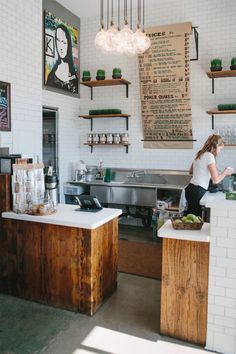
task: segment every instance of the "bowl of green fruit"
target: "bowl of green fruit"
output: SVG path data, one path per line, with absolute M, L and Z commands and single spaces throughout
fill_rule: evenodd
M 200 230 L 202 227 L 204 223 L 201 217 L 193 214 L 188 214 L 184 216 L 179 215 L 173 216 L 171 219 L 172 225 L 174 229 L 180 229 L 185 230 L 183 229 L 190 230 Z

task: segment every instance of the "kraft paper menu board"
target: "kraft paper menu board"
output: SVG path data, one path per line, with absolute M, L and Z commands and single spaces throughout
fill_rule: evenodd
M 188 22 L 184 23 L 160 26 L 147 29 L 146 32 L 151 40 L 151 48 L 145 53 L 139 56 L 139 66 L 140 88 L 142 112 L 142 120 L 144 139 L 144 148 L 177 149 L 193 149 L 193 141 L 187 141 L 193 139 L 192 132 L 192 122 L 190 92 L 190 76 L 189 53 L 189 36 L 192 30 L 192 24 Z

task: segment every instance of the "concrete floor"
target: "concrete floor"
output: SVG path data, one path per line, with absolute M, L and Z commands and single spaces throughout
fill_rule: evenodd
M 155 354 L 199 354 L 208 353 L 203 348 L 197 347 L 186 343 L 162 336 L 159 333 L 160 301 L 160 281 L 122 273 L 118 273 L 118 289 L 106 302 L 93 317 L 77 314 L 75 319 L 70 325 L 68 329 L 59 334 L 50 345 L 41 352 L 43 354 L 95 354 L 99 353 L 104 354 Z

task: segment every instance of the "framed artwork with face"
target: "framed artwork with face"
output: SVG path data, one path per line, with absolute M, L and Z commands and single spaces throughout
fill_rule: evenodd
M 79 90 L 79 29 L 69 25 L 48 11 L 44 11 L 44 16 L 44 84 L 48 86 L 74 94 L 78 94 Z
M 10 98 L 11 90 L 10 83 L 8 83 L 0 81 L 0 131 L 10 131 L 11 129 L 11 112 L 10 108 L 11 108 L 10 102 Z

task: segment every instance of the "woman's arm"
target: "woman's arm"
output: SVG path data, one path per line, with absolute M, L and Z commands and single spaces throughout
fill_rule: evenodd
M 192 163 L 189 169 L 189 174 L 192 175 L 193 173 L 193 163 Z
M 214 184 L 216 184 L 220 182 L 224 179 L 224 177 L 231 175 L 233 172 L 233 170 L 229 168 L 227 168 L 221 173 L 218 172 L 217 168 L 215 163 L 211 163 L 213 164 L 209 164 L 208 167 L 209 170 L 211 175 L 211 178 Z

